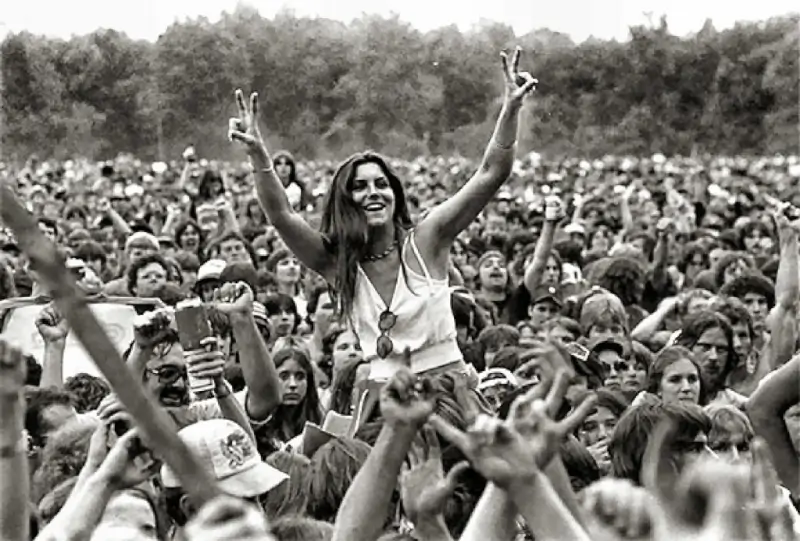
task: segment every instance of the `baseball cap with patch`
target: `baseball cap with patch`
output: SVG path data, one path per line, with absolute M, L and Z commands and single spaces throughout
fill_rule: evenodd
M 550 301 L 554 303 L 558 306 L 562 306 L 563 304 L 562 297 L 560 289 L 554 286 L 541 285 L 536 288 L 531 296 L 531 305 L 546 301 Z
M 288 475 L 262 461 L 254 443 L 239 425 L 227 419 L 213 419 L 196 422 L 180 430 L 177 434 L 208 472 L 213 475 L 222 491 L 230 495 L 243 498 L 252 498 L 268 492 L 288 479 Z M 161 472 L 163 485 L 167 488 L 180 488 L 182 483 L 168 465 L 164 465 Z

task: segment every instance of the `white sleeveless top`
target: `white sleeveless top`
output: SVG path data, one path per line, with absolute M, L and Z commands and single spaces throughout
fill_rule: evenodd
M 406 272 L 399 270 L 391 302 L 388 307 L 360 265 L 357 273 L 351 321 L 365 356 L 371 363 L 371 380 L 388 379 L 397 370 L 404 349 L 409 348 L 412 356 L 412 370 L 416 373 L 425 372 L 463 360 L 456 339 L 456 327 L 451 306 L 451 294 L 447 279 L 436 279 L 432 278 L 414 240 L 412 231 L 405 239 L 401 253 Z M 381 333 L 378 327 L 380 316 L 387 309 L 396 315 L 396 323 L 387 333 L 393 344 L 393 352 L 385 359 L 381 359 L 376 355 L 377 341 Z M 423 272 L 423 276 L 412 270 L 407 263 L 407 249 L 409 245 Z

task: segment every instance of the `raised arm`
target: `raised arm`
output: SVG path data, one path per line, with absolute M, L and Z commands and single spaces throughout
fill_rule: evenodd
M 239 348 L 239 358 L 248 391 L 245 406 L 248 417 L 254 421 L 264 421 L 281 402 L 281 387 L 273 361 L 266 344 L 258 331 L 253 314 L 253 294 L 248 285 L 241 283 L 227 284 L 215 292 L 215 307 L 228 315 L 235 341 Z
M 516 145 L 519 113 L 524 99 L 535 87 L 538 82 L 528 72 L 519 72 L 519 62 L 521 50 L 517 47 L 510 62 L 506 54 L 501 53 L 506 85 L 505 99 L 491 139 L 478 170 L 454 196 L 433 209 L 417 228 L 416 238 L 420 246 L 429 247 L 429 253 L 438 255 L 446 252 L 458 234 L 468 226 L 479 214 L 507 179 L 512 169 Z
M 276 229 L 288 247 L 304 265 L 317 272 L 327 279 L 331 277 L 331 259 L 324 246 L 322 235 L 316 231 L 298 214 L 293 210 L 281 181 L 274 170 L 272 160 L 261 135 L 258 125 L 258 101 L 256 92 L 251 95 L 250 108 L 246 105 L 241 90 L 236 90 L 236 98 L 240 117 L 229 120 L 229 139 L 241 142 L 245 146 L 254 170 L 256 191 L 261 205 L 270 222 Z
M 390 507 L 391 500 L 403 464 L 417 432 L 434 409 L 434 403 L 430 390 L 430 383 L 426 380 L 416 381 L 407 367 L 403 367 L 381 391 L 381 409 L 385 422 L 374 446 L 346 493 L 336 518 L 333 541 L 371 541 L 379 537 Z
M 557 197 L 547 198 L 545 213 L 545 221 L 539 238 L 536 244 L 531 263 L 526 267 L 523 282 L 527 290 L 532 293 L 541 283 L 542 277 L 552 250 L 556 227 L 559 220 L 563 218 L 564 213 L 561 201 Z
M 800 388 L 797 383 L 800 379 L 800 356 L 797 356 L 777 370 L 762 382 L 747 402 L 747 412 L 757 435 L 762 436 L 769 446 L 774 460 L 775 468 L 784 486 L 790 490 L 796 500 L 800 495 L 800 462 L 784 418 L 786 411 L 800 401 Z
M 63 364 L 68 328 L 65 320 L 58 312 L 53 305 L 49 305 L 41 312 L 36 321 L 36 325 L 45 345 L 42 375 L 40 383 L 41 387 L 56 387 L 61 388 L 63 384 Z
M 776 303 L 769 317 L 768 323 L 770 334 L 770 348 L 772 352 L 772 358 L 768 369 L 773 369 L 787 362 L 794 353 L 797 335 L 797 304 L 800 299 L 800 281 L 798 273 L 798 230 L 800 230 L 800 222 L 789 223 L 781 214 L 776 220 L 779 229 L 780 259 L 776 280 L 775 289 Z

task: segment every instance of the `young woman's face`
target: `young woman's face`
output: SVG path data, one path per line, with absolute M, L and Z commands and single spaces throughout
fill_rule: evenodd
M 278 262 L 275 268 L 275 275 L 278 282 L 286 284 L 291 284 L 296 285 L 300 279 L 300 265 L 298 261 L 295 257 L 290 255 Z
M 728 361 L 729 350 L 727 341 L 723 329 L 716 327 L 707 330 L 701 335 L 692 349 L 693 352 L 696 357 L 704 378 L 709 384 L 717 386 L 723 383 L 721 379 Z
M 274 163 L 275 170 L 276 172 L 283 182 L 285 187 L 289 183 L 291 176 L 292 166 L 291 162 L 288 158 L 284 157 L 279 157 Z
M 360 344 L 354 333 L 350 331 L 345 331 L 338 336 L 333 345 L 332 357 L 334 373 L 354 363 L 363 362 L 364 356 Z
M 590 446 L 603 441 L 609 441 L 618 421 L 618 417 L 609 409 L 599 405 L 583 422 L 579 430 L 579 439 L 582 444 L 586 446 Z
M 590 246 L 590 251 L 595 251 L 604 252 L 609 250 L 610 244 L 608 234 L 606 230 L 601 228 L 593 233 L 591 237 Z
M 348 187 L 353 203 L 363 211 L 370 227 L 381 227 L 391 222 L 393 218 L 395 209 L 395 195 L 389 180 L 381 167 L 376 163 L 364 163 L 356 167 L 354 177 Z
M 298 405 L 304 400 L 307 392 L 307 374 L 300 364 L 295 359 L 287 359 L 278 369 L 278 376 L 281 383 L 282 393 L 282 403 L 285 405 Z
M 555 286 L 559 285 L 560 271 L 560 267 L 558 263 L 554 257 L 549 257 L 547 263 L 544 270 L 542 279 L 542 283 L 546 285 Z
M 200 238 L 199 233 L 196 228 L 192 226 L 188 226 L 182 233 L 179 239 L 180 246 L 188 251 L 196 251 L 199 246 Z
M 665 369 L 659 384 L 659 395 L 664 403 L 682 403 L 697 404 L 699 401 L 700 389 L 700 376 L 697 369 L 693 363 L 687 359 L 681 359 L 671 364 Z

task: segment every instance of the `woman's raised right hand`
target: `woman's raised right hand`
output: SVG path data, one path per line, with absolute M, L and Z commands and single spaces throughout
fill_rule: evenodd
M 252 155 L 264 152 L 264 146 L 258 125 L 258 96 L 255 92 L 251 94 L 249 107 L 246 105 L 242 90 L 237 88 L 235 94 L 238 110 L 238 117 L 229 119 L 228 138 L 232 141 L 237 141 L 241 143 L 246 147 L 248 154 Z

